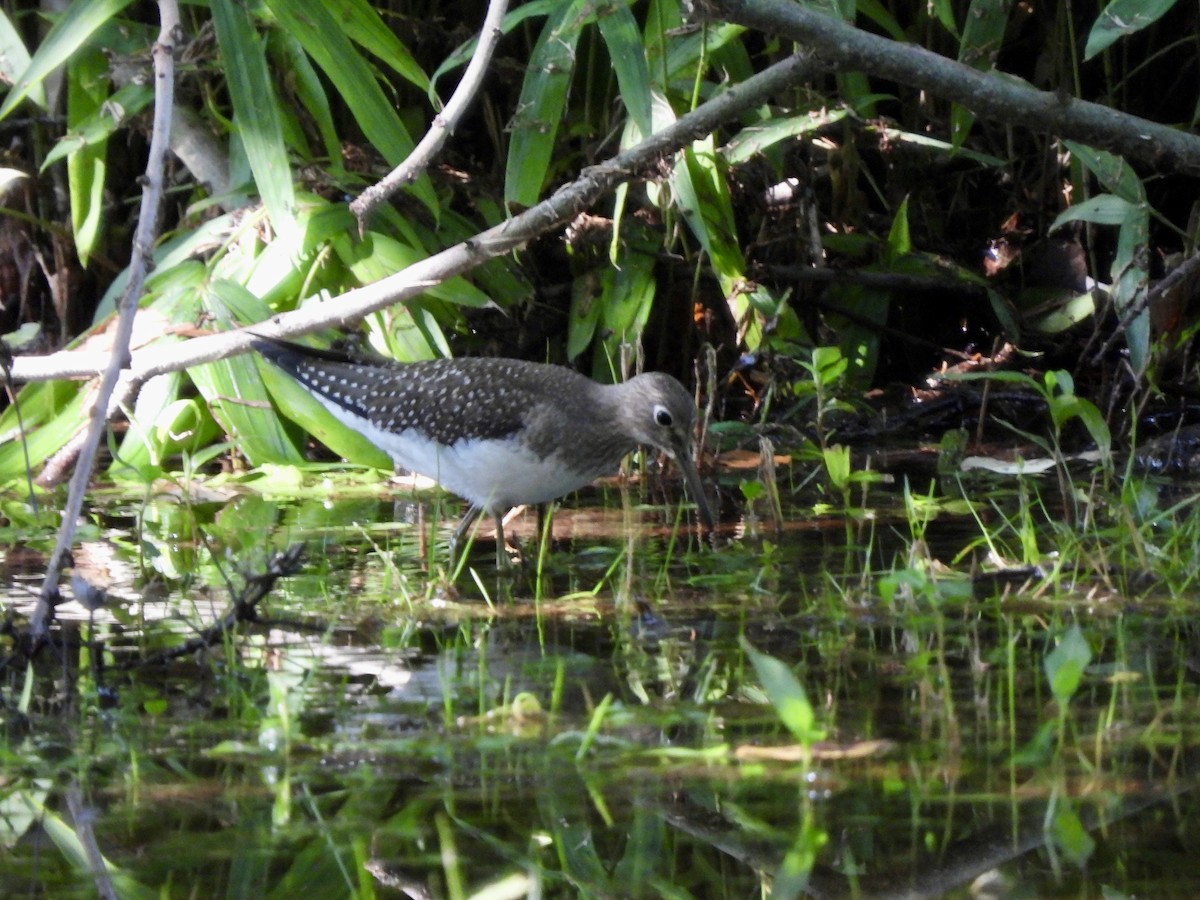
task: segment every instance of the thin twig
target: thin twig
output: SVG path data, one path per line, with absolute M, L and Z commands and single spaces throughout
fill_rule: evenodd
M 1125 333 L 1136 318 L 1156 303 L 1169 291 L 1186 279 L 1200 273 L 1200 252 L 1185 260 L 1165 276 L 1126 310 L 1117 326 L 1091 360 L 1093 365 L 1098 365 Z
M 501 24 L 507 9 L 507 0 L 490 0 L 476 49 L 462 78 L 442 112 L 435 116 L 429 130 L 407 158 L 380 181 L 366 189 L 348 206 L 358 221 L 360 237 L 365 231 L 366 220 L 377 206 L 405 185 L 416 180 L 454 131 L 483 82 L 488 65 L 501 36 Z
M 82 793 L 77 783 L 73 783 L 67 788 L 66 798 L 76 835 L 85 852 L 98 896 L 103 900 L 118 900 L 119 896 L 114 886 L 104 859 L 97 842 L 92 825 L 95 813 L 92 809 L 84 804 Z
M 160 32 L 153 49 L 155 80 L 155 112 L 138 223 L 135 233 L 128 286 L 120 301 L 117 328 L 90 419 L 88 434 L 69 485 L 68 496 L 55 548 L 50 557 L 39 600 L 30 619 L 29 638 L 35 646 L 44 639 L 53 610 L 59 598 L 58 582 L 69 555 L 100 441 L 106 431 L 110 399 L 131 359 L 129 345 L 144 280 L 151 266 L 151 253 L 157 231 L 157 215 L 163 191 L 164 172 L 173 101 L 174 50 L 180 28 L 177 0 L 159 0 Z

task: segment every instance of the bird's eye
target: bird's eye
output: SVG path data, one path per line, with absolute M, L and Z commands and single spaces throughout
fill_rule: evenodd
M 656 405 L 653 410 L 655 423 L 662 427 L 667 428 L 671 427 L 673 423 L 673 418 L 669 410 L 665 407 L 661 405 Z

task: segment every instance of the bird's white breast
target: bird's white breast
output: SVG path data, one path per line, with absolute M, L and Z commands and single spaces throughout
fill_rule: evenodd
M 337 404 L 318 395 L 318 399 L 340 421 L 359 432 L 390 455 L 399 466 L 436 480 L 446 489 L 493 513 L 505 511 L 513 506 L 547 502 L 589 484 L 598 473 L 578 471 L 563 463 L 561 455 L 540 456 L 516 440 L 462 439 L 451 445 L 440 445 L 414 428 L 394 433 L 349 412 Z

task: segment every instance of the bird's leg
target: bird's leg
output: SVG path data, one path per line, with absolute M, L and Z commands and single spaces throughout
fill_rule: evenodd
M 467 510 L 453 534 L 450 541 L 450 566 L 453 571 L 462 540 L 468 533 L 472 525 L 482 512 L 482 507 L 473 504 Z
M 510 561 L 508 557 L 503 528 L 503 515 L 498 511 L 494 516 L 496 540 L 496 557 L 498 570 L 507 570 L 510 565 Z

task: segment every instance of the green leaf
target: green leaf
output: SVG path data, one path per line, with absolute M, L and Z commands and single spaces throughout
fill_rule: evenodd
M 426 252 L 373 230 L 366 240 L 358 241 L 344 233 L 333 238 L 331 246 L 361 284 L 368 284 L 401 270 L 428 257 Z M 428 288 L 427 295 L 457 306 L 484 308 L 493 305 L 489 297 L 461 276 L 458 276 Z
M 1107 458 L 1111 448 L 1111 434 L 1107 424 L 1099 410 L 1091 401 L 1075 396 L 1073 379 L 1069 372 L 1061 370 L 1053 370 L 1045 373 L 1046 394 L 1053 423 L 1056 429 L 1060 430 L 1070 419 L 1077 418 L 1083 423 L 1102 454 Z
M 42 324 L 35 322 L 26 322 L 13 331 L 0 335 L 0 341 L 10 352 L 18 353 L 28 348 L 32 343 L 42 332 Z
M 406 127 L 380 86 L 369 64 L 342 29 L 333 13 L 334 4 L 312 3 L 307 0 L 267 0 L 267 5 L 283 27 L 298 41 L 330 80 L 347 108 L 353 113 L 368 142 L 393 166 L 398 165 L 413 149 L 414 143 Z M 410 188 L 418 199 L 436 216 L 440 205 L 427 176 L 422 175 Z
M 849 364 L 848 360 L 837 346 L 824 346 L 812 348 L 812 368 L 814 379 L 825 387 L 832 387 L 846 372 Z
M 851 470 L 851 456 L 849 447 L 841 445 L 832 445 L 823 450 L 823 458 L 828 476 L 832 485 L 839 490 L 843 490 L 849 485 Z
M 292 378 L 256 355 L 258 366 L 258 374 L 269 393 L 279 414 L 299 427 L 338 456 L 354 464 L 390 470 L 394 467 L 389 456 L 362 435 L 339 422 L 326 408 Z
M 76 148 L 68 157 L 68 180 L 72 226 L 76 251 L 81 264 L 86 267 L 99 235 L 102 217 L 106 170 L 106 139 L 100 139 Z M 77 54 L 68 67 L 67 88 L 67 129 L 76 129 L 108 107 L 108 61 L 98 49 Z
M 828 842 L 829 836 L 825 831 L 815 826 L 813 822 L 813 814 L 805 814 L 804 821 L 791 846 L 780 863 L 773 876 L 770 895 L 771 900 L 783 900 L 807 896 L 810 877 L 821 851 Z
M 1012 6 L 1011 0 L 972 0 L 965 16 L 957 57 L 959 62 L 981 71 L 993 70 L 996 56 L 1002 45 Z
M 335 4 L 327 4 L 337 18 L 340 27 L 353 42 L 358 44 L 422 92 L 427 92 L 430 88 L 429 78 L 415 60 L 409 50 L 396 34 L 383 20 L 375 8 L 365 0 L 340 0 Z
M 116 452 L 109 471 L 114 478 L 125 477 L 145 481 L 155 477 L 158 471 L 167 469 L 167 458 L 182 451 L 192 454 L 192 464 L 196 463 L 196 454 L 203 454 L 211 443 L 220 437 L 219 429 L 205 407 L 193 397 L 180 397 L 183 387 L 189 383 L 183 372 L 171 372 L 150 378 L 139 390 L 134 408 L 129 416 L 129 426 Z M 182 342 L 182 338 L 170 334 L 159 340 L 158 345 Z M 147 478 L 147 472 L 156 473 Z
M 68 96 L 68 130 L 46 156 L 41 165 L 43 171 L 56 162 L 83 148 L 103 143 L 124 124 L 153 102 L 153 89 L 150 85 L 131 83 L 119 89 L 95 107 L 93 112 L 76 119 L 70 109 L 70 92 Z
M 1045 658 L 1044 667 L 1053 694 L 1060 705 L 1066 705 L 1079 687 L 1085 670 L 1092 658 L 1092 652 L 1078 624 L 1073 624 L 1056 646 Z
M 1071 221 L 1083 221 L 1108 225 L 1121 225 L 1137 214 L 1137 206 L 1129 201 L 1111 194 L 1100 194 L 1078 204 L 1073 205 L 1059 214 L 1049 228 L 1050 233 Z
M 304 462 L 304 458 L 270 406 L 268 394 L 252 354 L 245 354 L 188 369 L 188 373 L 207 402 L 214 417 L 222 426 L 236 447 L 254 467 L 271 461 L 296 465 Z M 217 279 L 209 284 L 203 296 L 205 308 L 215 321 L 226 327 L 255 323 L 267 318 L 269 311 L 260 300 L 233 282 Z
M 18 394 L 18 402 L 25 431 L 24 436 L 17 430 L 16 407 L 10 406 L 0 418 L 0 483 L 24 480 L 27 460 L 35 469 L 49 459 L 86 426 L 85 397 L 88 393 L 81 384 L 70 382 L 45 382 L 26 385 Z
M 1123 37 L 1141 30 L 1160 18 L 1175 5 L 1176 0 L 1113 0 L 1105 8 L 1094 24 L 1088 36 L 1084 51 L 1084 61 L 1089 60 Z
M 606 374 L 615 374 L 608 371 L 610 361 L 614 366 L 621 357 L 623 347 L 638 345 L 648 320 L 657 290 L 657 281 L 655 277 L 658 243 L 655 235 L 642 222 L 632 222 L 625 230 L 624 246 L 616 267 L 607 267 L 602 271 L 603 289 L 600 301 L 600 325 L 604 336 L 606 353 L 596 355 L 596 368 L 603 366 Z M 602 373 L 596 370 L 595 374 L 598 378 Z
M 824 738 L 824 731 L 815 726 L 815 714 L 802 686 L 790 670 L 782 661 L 757 650 L 742 636 L 738 642 L 751 661 L 763 688 L 784 725 L 800 743 L 807 745 Z
M 86 879 L 89 884 L 93 880 L 92 859 L 76 831 L 54 812 L 26 791 L 19 794 L 25 798 L 30 811 L 36 815 L 40 828 L 50 839 L 64 859 L 80 879 Z M 155 900 L 159 895 L 157 891 L 135 880 L 128 872 L 116 866 L 105 857 L 101 857 L 100 862 L 111 881 L 117 895 L 125 900 Z
M 517 113 L 512 119 L 510 145 L 506 163 L 504 196 L 506 204 L 532 206 L 539 200 L 554 157 L 557 132 L 564 112 L 575 63 L 575 49 L 582 29 L 592 8 L 588 0 L 573 0 L 562 4 L 549 16 L 534 47 L 522 86 Z
M 599 272 L 585 272 L 571 282 L 571 297 L 568 327 L 567 358 L 573 361 L 590 346 L 596 334 L 598 324 L 603 310 L 601 297 L 605 287 L 601 282 L 611 282 L 614 270 L 610 268 Z
M 644 138 L 652 133 L 651 87 L 649 73 L 637 23 L 628 5 L 622 0 L 612 0 L 606 5 L 601 5 L 598 11 L 598 24 L 616 75 L 620 98 Z
M 662 82 L 661 70 L 655 70 L 656 84 L 660 89 L 669 89 L 674 79 L 681 78 L 691 81 L 694 77 L 696 66 L 703 56 L 711 56 L 728 44 L 737 40 L 746 30 L 743 26 L 728 24 L 711 24 L 702 29 L 693 29 L 681 38 L 672 38 L 667 42 L 668 49 L 666 61 L 666 82 Z M 667 3 L 677 8 L 679 3 Z
M 849 113 L 844 109 L 827 109 L 823 108 L 800 114 L 770 119 L 762 123 L 744 128 L 720 150 L 726 162 L 732 165 L 742 164 L 756 157 L 772 146 L 818 130 L 844 119 Z
M 1095 843 L 1075 812 L 1064 800 L 1060 799 L 1049 827 L 1050 836 L 1054 843 L 1076 866 L 1083 867 L 1094 853 Z
M 258 190 L 274 228 L 290 247 L 299 235 L 295 220 L 295 197 L 290 167 L 279 110 L 279 99 L 272 85 L 263 42 L 258 36 L 246 7 L 234 0 L 211 0 L 212 15 L 223 67 L 235 116 L 234 124 L 243 146 Z
M 36 89 L 49 74 L 66 65 L 73 53 L 99 28 L 128 5 L 132 0 L 77 0 L 59 16 L 25 69 L 9 92 L 0 108 L 0 120 L 11 113 L 16 106 Z
M 1141 305 L 1143 311 L 1127 326 L 1124 338 L 1130 353 L 1130 363 L 1136 373 L 1144 372 L 1149 361 L 1150 345 L 1149 311 L 1142 302 L 1149 289 L 1150 275 L 1148 268 L 1150 211 L 1148 204 L 1134 204 L 1132 214 L 1122 223 L 1118 233 L 1117 247 L 1112 264 L 1112 282 L 1111 297 L 1118 314 L 1123 315 L 1132 308 Z
M 1090 292 L 1078 295 L 1067 294 L 1065 299 L 1052 309 L 1028 323 L 1035 331 L 1045 334 L 1057 334 L 1078 324 L 1094 314 L 1096 305 L 1094 294 Z
M 761 481 L 754 480 L 740 482 L 739 488 L 745 500 L 751 503 L 759 498 L 766 492 L 767 488 Z
M 965 17 L 958 50 L 958 61 L 980 71 L 993 71 L 997 53 L 1002 45 L 1011 7 L 1011 0 L 972 0 Z M 951 137 L 954 147 L 960 147 L 970 131 L 975 119 L 975 113 L 962 105 L 954 104 L 951 114 Z
M 908 218 L 908 200 L 907 195 L 897 209 L 887 239 L 887 262 L 892 263 L 911 252 L 912 246 Z
M 895 17 L 879 0 L 857 0 L 857 12 L 876 24 L 881 29 L 887 33 L 895 42 L 909 43 L 909 37 Z
M 1065 147 L 1090 171 L 1094 174 L 1107 191 L 1133 204 L 1144 204 L 1147 199 L 1144 184 L 1136 172 L 1122 156 L 1073 141 L 1063 141 Z
M 272 29 L 267 37 L 271 55 L 278 58 L 289 74 L 289 85 L 307 116 L 311 118 L 321 138 L 330 171 L 339 177 L 345 177 L 341 146 L 325 87 L 311 60 L 294 37 L 282 29 Z
M 683 150 L 672 177 L 676 203 L 689 227 L 705 250 L 721 281 L 722 289 L 726 296 L 732 296 L 734 284 L 745 276 L 745 262 L 738 239 L 731 195 L 710 136 Z
M 6 13 L 0 10 L 0 82 L 13 85 L 29 66 L 30 56 L 22 39 Z M 39 84 L 32 89 L 29 94 L 30 98 L 35 105 L 44 109 L 46 104 L 43 86 Z

